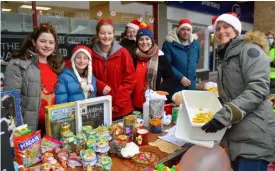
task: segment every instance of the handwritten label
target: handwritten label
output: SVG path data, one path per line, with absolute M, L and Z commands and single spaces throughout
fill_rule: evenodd
M 81 110 L 82 118 L 82 126 L 89 125 L 90 125 L 94 128 L 95 128 L 101 125 L 104 125 L 104 103 L 99 103 L 101 104 L 96 104 L 92 105 L 86 104 L 88 105 L 84 108 L 80 109 Z

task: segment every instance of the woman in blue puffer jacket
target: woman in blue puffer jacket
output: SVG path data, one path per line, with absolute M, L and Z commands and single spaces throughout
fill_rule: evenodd
M 55 100 L 56 104 L 64 103 L 68 102 L 72 102 L 89 98 L 96 97 L 97 88 L 96 85 L 96 81 L 95 77 L 92 76 L 92 64 L 91 51 L 88 47 L 80 45 L 78 45 L 73 49 L 73 53 L 71 58 L 72 68 L 72 69 L 65 68 L 59 76 L 58 86 L 56 90 Z

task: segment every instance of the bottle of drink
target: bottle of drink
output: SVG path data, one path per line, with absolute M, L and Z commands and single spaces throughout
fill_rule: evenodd
M 149 97 L 146 97 L 146 100 L 143 105 L 143 115 L 144 125 L 145 127 L 149 127 Z

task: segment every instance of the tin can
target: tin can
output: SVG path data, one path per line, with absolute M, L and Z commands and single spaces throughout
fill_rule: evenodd
M 125 116 L 123 119 L 123 123 L 124 129 L 125 134 L 129 137 L 129 140 L 134 141 L 135 136 L 135 132 L 136 116 L 134 115 L 127 115 L 129 116 Z

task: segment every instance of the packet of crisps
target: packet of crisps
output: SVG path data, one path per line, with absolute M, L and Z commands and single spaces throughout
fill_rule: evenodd
M 29 134 L 27 134 L 22 136 L 14 137 L 14 142 L 15 156 L 16 160 L 19 164 L 25 166 L 23 167 L 28 167 L 33 165 L 41 161 L 42 157 L 41 156 L 41 135 L 40 130 Z

